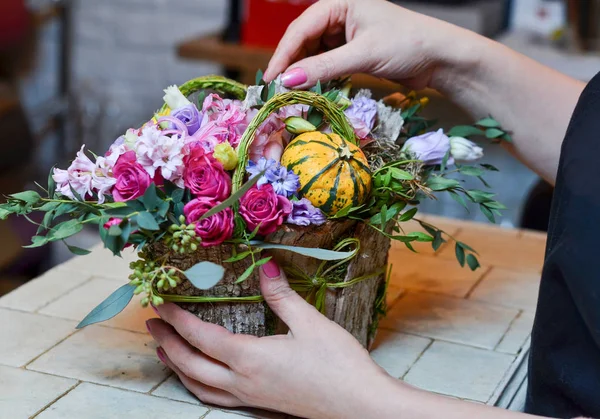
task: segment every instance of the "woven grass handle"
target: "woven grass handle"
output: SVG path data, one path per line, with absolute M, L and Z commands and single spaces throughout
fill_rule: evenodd
M 179 86 L 179 89 L 182 93 L 186 97 L 200 90 L 206 89 L 210 89 L 233 96 L 237 99 L 244 100 L 246 96 L 246 87 L 245 85 L 230 79 L 221 76 L 213 75 L 200 77 L 190 80 Z M 168 106 L 164 103 L 159 112 L 162 113 L 166 111 Z
M 257 114 L 250 123 L 243 135 L 237 148 L 238 158 L 238 165 L 233 176 L 232 185 L 233 191 L 237 191 L 243 184 L 245 171 L 248 161 L 248 152 L 257 130 L 264 121 L 268 118 L 270 114 L 285 106 L 297 104 L 302 104 L 311 106 L 323 113 L 325 119 L 329 121 L 332 131 L 348 141 L 356 144 L 356 139 L 353 128 L 350 124 L 343 111 L 333 102 L 321 95 L 313 92 L 305 91 L 294 91 L 276 95 L 264 104 Z

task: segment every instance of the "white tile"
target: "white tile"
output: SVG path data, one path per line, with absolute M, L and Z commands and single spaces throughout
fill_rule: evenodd
M 219 410 L 213 410 L 203 419 L 238 419 L 242 418 L 247 417 L 247 416 L 236 413 L 231 412 L 227 412 Z
M 0 366 L 0 417 L 8 417 L 10 411 L 10 418 L 16 419 L 21 418 L 27 418 L 33 415 L 49 404 L 77 384 L 78 381 L 30 371 L 19 368 Z
M 0 336 L 4 336 L 0 341 L 0 364 L 18 367 L 26 364 L 55 345 L 75 331 L 76 322 L 29 313 L 21 312 L 5 309 L 0 309 Z
M 149 391 L 168 376 L 169 370 L 157 359 L 154 340 L 149 335 L 97 326 L 88 326 L 46 353 L 28 366 L 29 369 L 106 385 L 144 392 Z
M 472 272 L 468 267 L 461 267 L 457 261 L 417 254 L 405 254 L 393 267 L 390 282 L 394 286 L 408 289 L 424 291 L 462 297 L 466 296 L 479 279 L 484 275 L 488 268 L 484 266 Z
M 404 378 L 406 382 L 429 391 L 477 401 L 486 402 L 490 397 L 513 361 L 515 356 L 449 343 L 436 341 L 421 357 Z
M 125 249 L 122 253 L 122 257 L 115 257 L 108 249 L 104 249 L 102 243 L 92 249 L 92 253 L 84 256 L 78 256 L 73 258 L 61 266 L 64 268 L 95 276 L 106 277 L 118 279 L 125 282 L 130 273 L 129 264 L 131 262 L 137 260 L 137 255 L 133 249 Z
M 414 293 L 408 292 L 389 312 L 385 319 L 380 324 L 382 328 L 438 339 L 491 349 L 495 347 L 508 329 L 511 322 L 518 314 L 518 310 L 451 297 L 424 293 Z
M 197 397 L 195 396 L 185 388 L 179 379 L 177 375 L 173 374 L 164 382 L 157 388 L 151 393 L 155 396 L 162 397 L 174 400 L 200 405 L 201 403 Z
M 41 276 L 28 282 L 10 293 L 0 298 L 0 307 L 11 308 L 19 310 L 32 312 L 40 308 L 63 295 L 75 287 L 92 278 L 87 274 L 82 274 L 59 267 L 46 272 Z
M 168 400 L 147 395 L 88 383 L 83 383 L 41 413 L 37 418 L 44 419 L 81 418 L 90 419 L 125 418 L 163 419 L 167 418 L 188 419 L 198 419 L 208 410 L 204 407 Z
M 240 408 L 238 409 L 220 409 L 225 413 L 235 414 L 237 419 L 241 417 L 236 415 L 243 415 L 242 417 L 258 419 L 284 419 L 289 417 L 284 414 L 276 412 L 261 410 L 262 409 L 246 408 Z
M 378 330 L 376 339 L 370 354 L 374 361 L 388 372 L 392 377 L 401 378 L 410 368 L 431 342 L 432 340 L 415 336 L 392 332 L 387 330 Z
M 495 350 L 500 352 L 504 352 L 512 354 L 518 354 L 531 334 L 534 321 L 534 313 L 523 312 L 515 319 L 510 328 L 498 345 Z
M 504 268 L 494 267 L 475 288 L 469 298 L 473 300 L 482 301 L 533 312 L 536 308 L 541 274 L 537 272 L 522 272 Z
M 95 307 L 116 290 L 122 286 L 125 282 L 113 279 L 98 278 L 94 278 L 82 286 L 76 288 L 59 299 L 40 310 L 39 312 L 47 315 L 71 319 L 80 321 Z M 150 318 L 157 317 L 153 310 L 149 307 L 145 309 L 141 307 L 138 297 L 134 297 L 125 309 L 120 313 L 111 319 L 101 324 L 124 329 L 146 333 L 145 321 Z

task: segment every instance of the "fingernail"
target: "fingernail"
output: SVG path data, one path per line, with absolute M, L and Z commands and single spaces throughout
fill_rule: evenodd
M 165 363 L 166 365 L 166 356 L 162 348 L 160 347 L 158 347 L 156 351 L 157 355 L 161 362 Z
M 145 322 L 146 326 L 146 327 L 149 333 L 152 334 L 151 326 L 150 325 L 149 321 L 147 321 Z
M 154 305 L 151 305 L 152 308 L 155 313 L 160 317 L 160 314 L 157 309 Z
M 276 263 L 274 259 L 271 259 L 261 267 L 264 273 L 267 277 L 272 279 L 276 278 L 280 276 L 280 269 L 277 263 Z
M 281 76 L 281 80 L 282 84 L 286 87 L 294 87 L 302 84 L 307 81 L 307 75 L 305 71 L 301 68 L 295 68 L 286 72 Z

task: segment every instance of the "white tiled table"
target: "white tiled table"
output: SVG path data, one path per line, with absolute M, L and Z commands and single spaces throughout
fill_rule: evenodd
M 0 299 L 0 418 L 118 418 L 126 412 L 128 418 L 229 419 L 246 417 L 281 418 L 286 416 L 268 412 L 223 410 L 203 405 L 183 388 L 177 379 L 155 357 L 155 344 L 145 330 L 144 320 L 155 316 L 153 311 L 133 304 L 113 320 L 77 331 L 74 327 L 89 311 L 125 281 L 133 254 L 127 254 L 123 259 L 113 258 L 109 252 L 98 248 L 91 255 L 76 258 L 52 270 Z M 436 218 L 430 220 L 479 251 L 482 268 L 474 273 L 457 266 L 452 246 L 445 246 L 436 255 L 427 246 L 419 244 L 420 254 L 414 254 L 399 245 L 393 245 L 391 256 L 394 267 L 388 298 L 390 310 L 386 319 L 382 321 L 377 341 L 372 351 L 373 358 L 392 375 L 424 389 L 461 399 L 509 407 L 522 388 L 525 374 L 524 365 L 533 318 L 545 243 L 545 235 Z

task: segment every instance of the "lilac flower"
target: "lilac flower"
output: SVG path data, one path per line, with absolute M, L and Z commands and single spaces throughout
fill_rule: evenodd
M 276 194 L 281 196 L 288 197 L 295 195 L 300 186 L 299 178 L 293 171 L 289 171 L 284 167 L 279 164 L 273 166 L 264 174 L 267 180 L 273 187 Z
M 92 174 L 92 188 L 98 193 L 98 203 L 100 204 L 104 203 L 106 194 L 109 194 L 116 182 L 116 178 L 113 177 L 112 171 L 115 162 L 113 162 L 108 158 L 99 156 L 96 160 L 95 169 Z
M 344 112 L 353 126 L 356 133 L 360 138 L 365 138 L 370 133 L 374 126 L 377 115 L 377 102 L 369 97 L 367 96 L 357 96 L 351 100 L 351 104 Z
M 304 198 L 298 201 L 291 201 L 293 207 L 291 212 L 286 221 L 288 223 L 303 226 L 307 226 L 311 224 L 318 225 L 325 223 L 326 219 L 325 215 L 323 214 L 321 210 L 313 206 L 311 202 L 308 199 Z
M 171 116 L 181 121 L 186 126 L 188 135 L 192 135 L 196 133 L 200 127 L 200 124 L 202 117 L 196 106 L 192 103 L 187 104 L 187 105 L 177 109 L 172 112 Z
M 82 198 L 91 195 L 92 183 L 92 174 L 95 169 L 95 164 L 84 154 L 84 145 L 77 154 L 75 159 L 66 171 L 59 169 L 54 169 L 53 176 L 57 186 L 57 191 L 63 195 L 68 197 L 74 200 L 75 197 L 71 190 L 71 186 Z
M 443 133 L 443 129 L 439 129 L 438 131 L 426 133 L 419 136 L 413 137 L 406 141 L 402 149 L 404 151 L 410 152 L 412 154 L 426 165 L 434 165 L 441 164 L 445 155 L 447 154 L 450 149 L 450 139 Z M 450 157 L 447 164 L 454 164 L 454 159 Z
M 141 164 L 151 177 L 155 176 L 156 170 L 160 170 L 162 177 L 167 180 L 175 182 L 180 178 L 183 170 L 183 153 L 184 139 L 177 135 L 166 136 L 155 126 L 151 125 L 144 128 L 136 144 L 137 161 Z
M 265 173 L 278 164 L 274 159 L 268 159 L 261 157 L 257 162 L 249 161 L 246 170 L 250 175 L 250 179 L 258 175 L 265 170 Z M 258 188 L 259 187 L 269 182 L 264 174 L 257 183 Z

